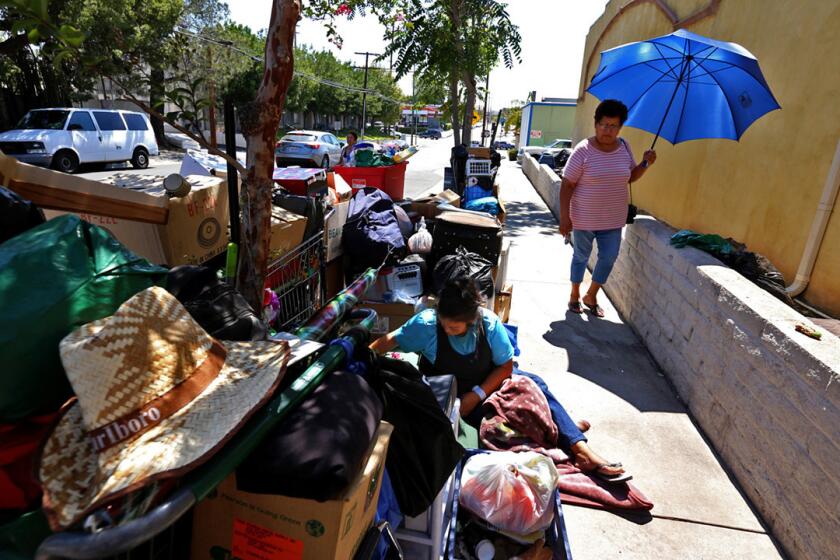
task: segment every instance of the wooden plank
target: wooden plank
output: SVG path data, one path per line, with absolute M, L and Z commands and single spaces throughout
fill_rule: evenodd
M 87 213 L 154 224 L 163 225 L 167 223 L 169 211 L 168 207 L 160 206 L 152 206 L 85 192 L 41 185 L 15 179 L 6 179 L 0 173 L 0 183 L 4 183 L 12 190 L 21 196 L 33 202 L 40 207 L 48 209 Z

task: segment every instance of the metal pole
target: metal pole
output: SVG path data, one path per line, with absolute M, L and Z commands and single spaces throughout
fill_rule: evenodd
M 483 113 L 482 124 L 481 145 L 484 146 L 486 125 L 487 111 L 487 107 L 489 99 L 489 72 L 486 77 L 485 91 L 484 108 Z
M 231 241 L 238 245 L 240 240 L 240 217 L 238 179 L 238 173 L 236 167 L 227 162 L 227 174 L 230 221 Z M 236 144 L 235 115 L 233 103 L 231 99 L 226 96 L 224 103 L 225 148 L 228 155 L 236 159 Z
M 361 135 L 363 139 L 365 137 L 366 121 L 366 99 L 368 83 L 368 69 L 369 53 L 365 53 L 365 64 L 364 83 L 363 87 L 365 91 L 364 90 L 363 97 L 363 109 L 362 118 Z
M 656 142 L 658 139 L 664 124 L 681 83 L 682 83 L 684 75 L 691 62 L 689 61 L 693 60 L 693 56 L 689 55 L 684 59 L 680 75 L 676 83 L 674 91 L 670 99 L 655 137 L 650 149 L 653 150 Z

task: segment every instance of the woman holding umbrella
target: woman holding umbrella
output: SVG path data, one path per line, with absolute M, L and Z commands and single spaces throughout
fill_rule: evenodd
M 622 229 L 627 219 L 628 209 L 628 182 L 637 181 L 656 160 L 656 152 L 650 149 L 644 153 L 642 162 L 636 163 L 629 146 L 619 135 L 628 114 L 627 108 L 620 100 L 608 99 L 598 105 L 594 118 L 595 135 L 580 142 L 574 149 L 564 169 L 560 195 L 561 209 L 560 234 L 571 237 L 575 248 L 571 266 L 572 287 L 568 307 L 574 313 L 582 313 L 581 301 L 597 318 L 605 314 L 597 302 L 597 294 L 608 278 L 619 252 Z M 598 245 L 598 259 L 593 272 L 591 285 L 581 300 L 580 289 L 594 240 Z

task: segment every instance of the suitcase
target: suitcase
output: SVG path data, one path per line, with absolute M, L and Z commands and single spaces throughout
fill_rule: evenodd
M 436 221 L 433 233 L 432 260 L 431 266 L 444 256 L 455 253 L 458 246 L 463 246 L 469 251 L 475 253 L 488 260 L 494 267 L 498 263 L 502 244 L 502 227 L 498 220 L 488 215 L 482 215 L 475 213 L 448 211 L 439 215 Z

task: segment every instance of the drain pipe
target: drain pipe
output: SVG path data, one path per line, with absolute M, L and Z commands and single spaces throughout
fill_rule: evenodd
M 786 291 L 791 297 L 795 297 L 804 292 L 809 282 L 818 253 L 840 188 L 840 140 L 837 145 L 833 159 L 811 229 L 794 281 L 790 286 L 786 287 Z

